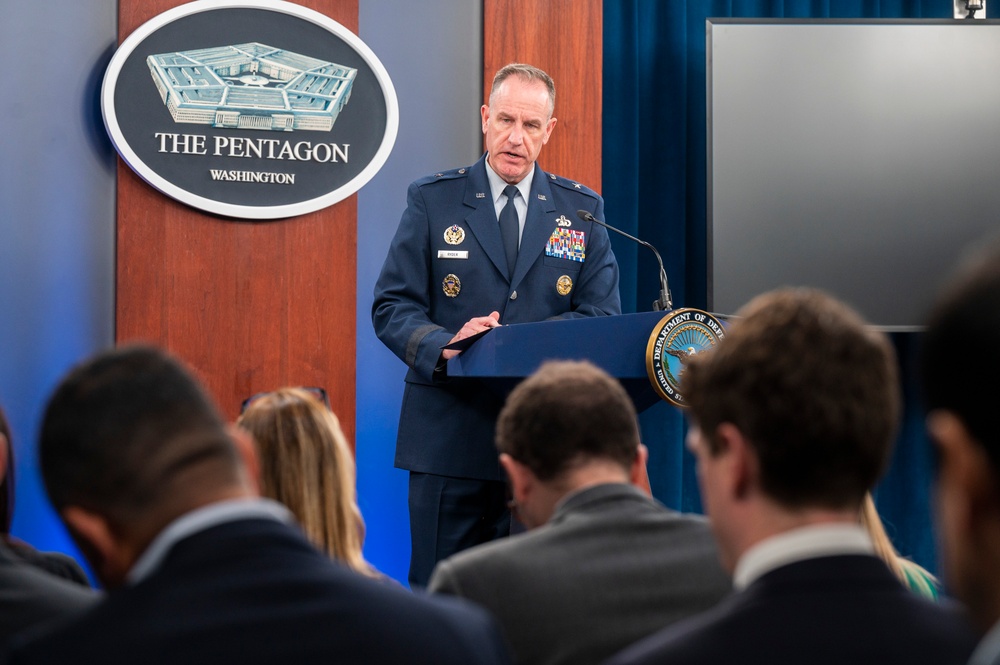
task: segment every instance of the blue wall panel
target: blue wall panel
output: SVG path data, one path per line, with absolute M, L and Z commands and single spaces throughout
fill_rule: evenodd
M 359 194 L 358 217 L 357 455 L 359 504 L 367 523 L 366 556 L 378 569 L 405 582 L 410 550 L 407 505 L 407 473 L 392 466 L 405 365 L 385 348 L 374 335 L 370 314 L 375 282 L 406 202 L 406 188 L 412 180 L 438 171 L 473 163 L 482 152 L 482 138 L 479 114 L 482 96 L 482 4 L 449 0 L 361 0 L 359 22 L 360 36 L 380 57 L 396 87 L 400 109 L 400 126 L 396 145 L 385 166 Z
M 0 402 L 7 412 L 14 431 L 18 481 L 15 535 L 43 549 L 61 550 L 77 555 L 44 496 L 34 451 L 38 425 L 47 395 L 70 365 L 114 342 L 115 158 L 100 117 L 99 92 L 102 76 L 117 40 L 117 3 L 113 0 L 49 0 L 43 3 L 22 3 L 0 23 L 1 84 L 8 93 L 0 97 L 0 116 L 4 123 L 0 169 Z M 407 183 L 430 172 L 472 163 L 482 150 L 478 113 L 481 97 L 482 13 L 480 4 L 450 0 L 360 0 L 360 34 L 387 67 L 399 96 L 401 120 L 397 144 L 384 169 L 359 193 L 357 434 L 359 499 L 368 527 L 366 554 L 377 567 L 396 578 L 405 579 L 409 556 L 406 473 L 392 468 L 392 461 L 404 366 L 375 339 L 369 319 L 373 285 L 404 206 Z
M 112 343 L 114 323 L 114 154 L 100 120 L 98 93 L 104 70 L 116 42 L 116 2 L 104 0 L 81 3 L 74 0 L 52 0 L 42 3 L 19 3 L 16 11 L 6 9 L 0 25 L 0 84 L 5 92 L 0 98 L 0 116 L 4 125 L 0 163 L 0 398 L 13 428 L 18 486 L 14 532 L 23 539 L 49 549 L 71 550 L 71 545 L 46 500 L 39 480 L 34 444 L 45 399 L 63 372 L 78 360 Z

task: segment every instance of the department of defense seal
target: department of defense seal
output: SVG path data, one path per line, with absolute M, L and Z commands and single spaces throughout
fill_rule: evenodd
M 444 238 L 445 242 L 450 245 L 457 245 L 462 243 L 465 238 L 465 232 L 463 228 L 457 225 L 453 225 L 444 231 Z
M 571 291 L 573 287 L 573 280 L 567 275 L 561 275 L 556 282 L 556 289 L 560 296 L 567 296 Z
M 461 280 L 454 274 L 447 274 L 442 283 L 443 292 L 444 292 L 446 296 L 453 298 L 460 294 L 461 286 Z
M 726 335 L 723 323 L 711 314 L 698 309 L 684 308 L 670 312 L 654 327 L 647 344 L 646 359 L 647 373 L 655 392 L 663 399 L 679 407 L 686 406 L 679 388 L 680 379 L 689 358 L 713 346 Z

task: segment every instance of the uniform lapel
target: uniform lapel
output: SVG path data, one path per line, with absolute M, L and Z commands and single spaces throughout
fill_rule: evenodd
M 471 168 L 465 193 L 464 204 L 472 209 L 466 217 L 466 223 L 493 264 L 504 278 L 508 275 L 505 254 L 494 204 L 487 176 L 484 157 Z
M 536 163 L 527 209 L 527 217 L 523 231 L 517 260 L 512 280 L 512 286 L 516 288 L 543 251 L 555 226 L 553 213 L 556 209 L 553 199 L 548 176 Z

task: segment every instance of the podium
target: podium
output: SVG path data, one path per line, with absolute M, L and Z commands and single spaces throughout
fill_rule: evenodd
M 453 378 L 463 377 L 479 379 L 504 396 L 519 382 L 534 372 L 545 360 L 588 360 L 616 378 L 629 394 L 638 413 L 660 401 L 648 378 L 645 357 L 649 337 L 656 325 L 671 313 L 665 312 L 646 312 L 613 316 L 547 320 L 539 322 L 507 325 L 492 329 L 457 356 L 448 361 L 448 377 Z

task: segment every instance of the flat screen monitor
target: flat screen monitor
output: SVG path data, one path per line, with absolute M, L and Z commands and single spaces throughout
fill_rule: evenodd
M 787 285 L 819 287 L 850 303 L 874 324 L 897 330 L 919 327 L 937 290 L 963 253 L 1000 228 L 1000 21 L 774 20 L 709 19 L 708 26 L 708 305 L 714 312 L 731 313 L 760 292 Z

